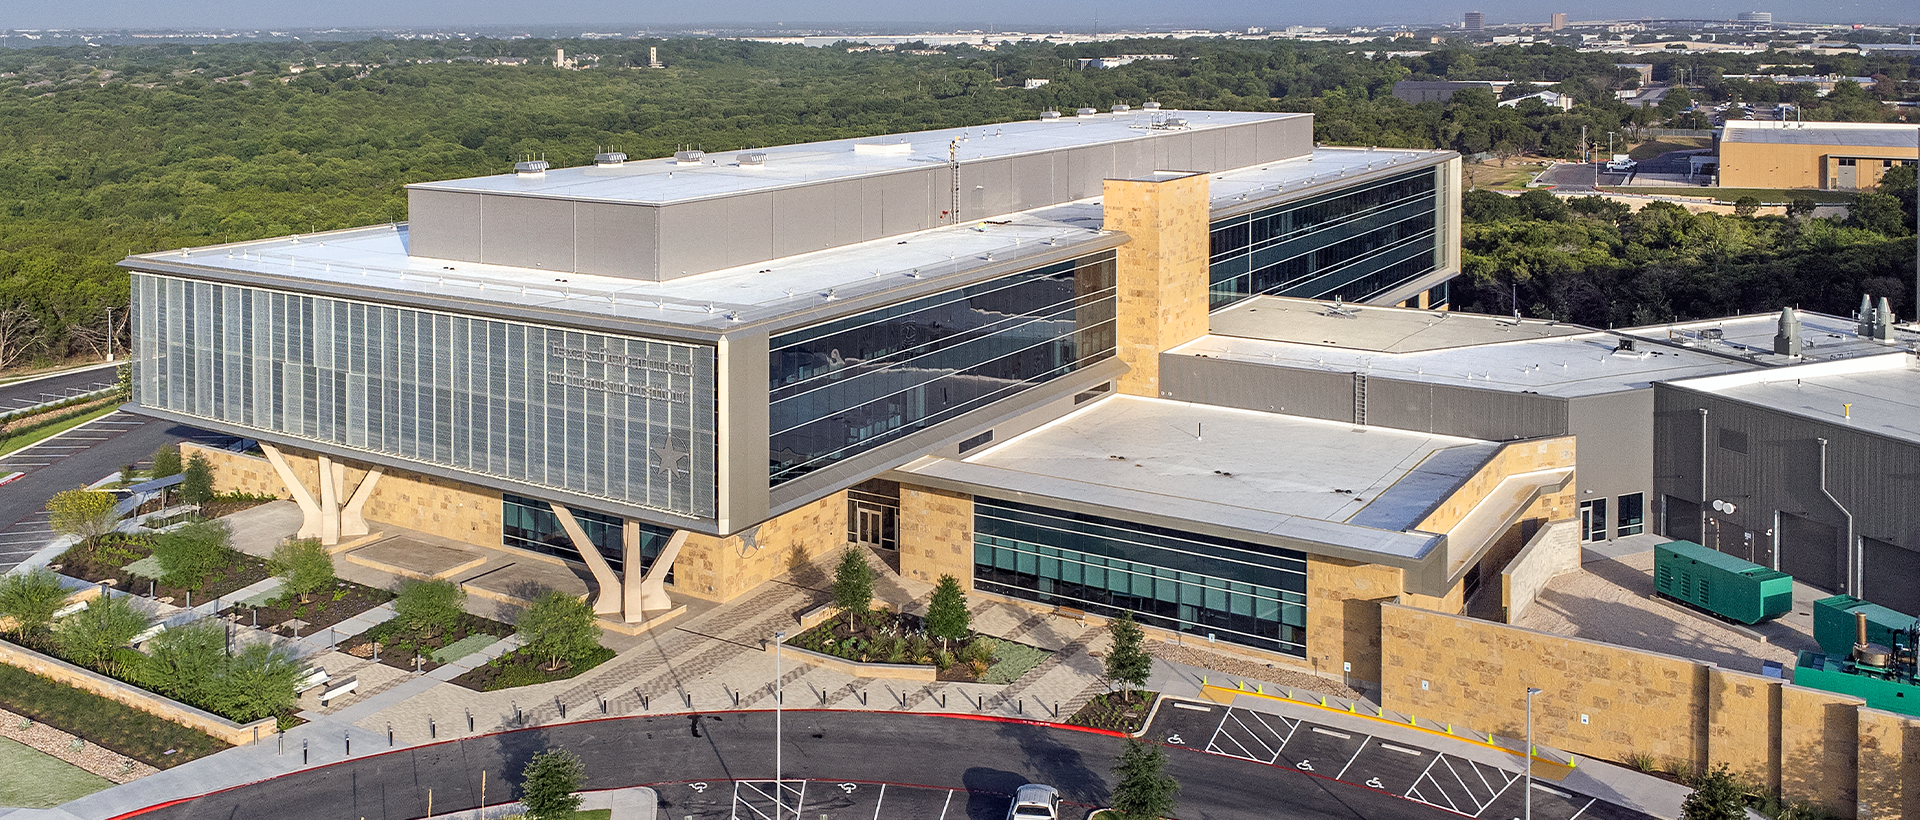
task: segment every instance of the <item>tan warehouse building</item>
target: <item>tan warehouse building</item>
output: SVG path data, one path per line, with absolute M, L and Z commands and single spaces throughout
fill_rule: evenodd
M 1815 122 L 1736 121 L 1728 121 L 1717 140 L 1719 160 L 1719 186 L 1735 188 L 1816 188 L 1826 190 L 1861 190 L 1873 188 L 1888 168 L 1916 163 L 1916 152 L 1920 150 L 1920 127 L 1902 124 Z

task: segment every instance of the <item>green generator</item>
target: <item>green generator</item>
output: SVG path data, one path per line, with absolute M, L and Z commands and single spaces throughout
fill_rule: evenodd
M 1785 614 L 1792 608 L 1792 576 L 1686 541 L 1675 541 L 1656 546 L 1654 571 L 1656 593 L 1703 610 L 1718 617 L 1745 624 L 1753 624 Z
M 1815 638 L 1824 653 L 1834 657 L 1847 657 L 1856 643 L 1857 613 L 1865 613 L 1867 620 L 1867 642 L 1890 647 L 1894 645 L 1894 633 L 1915 626 L 1916 618 L 1848 595 L 1837 595 L 1816 601 L 1813 609 Z
M 1829 656 L 1824 654 L 1802 651 L 1794 671 L 1793 683 L 1799 686 L 1855 696 L 1866 700 L 1868 707 L 1906 715 L 1920 717 L 1920 685 L 1916 685 L 1910 667 L 1881 669 L 1869 667 L 1863 668 L 1841 656 Z

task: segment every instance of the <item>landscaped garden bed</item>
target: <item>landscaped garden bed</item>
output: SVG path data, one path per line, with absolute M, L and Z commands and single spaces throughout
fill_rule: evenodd
M 234 552 L 222 558 L 223 565 L 209 571 L 201 583 L 190 588 L 155 577 L 164 574 L 152 559 L 154 536 L 111 533 L 69 548 L 49 567 L 65 575 L 94 583 L 104 583 L 127 592 L 185 606 L 189 597 L 200 602 L 212 601 L 270 577 L 272 573 L 266 561 L 243 553 Z
M 395 598 L 392 592 L 344 580 L 336 580 L 329 586 L 307 595 L 280 594 L 256 605 L 242 601 L 222 611 L 222 615 L 230 616 L 238 623 L 250 625 L 284 636 L 294 636 L 296 629 L 289 623 L 296 620 L 302 623 L 296 630 L 302 635 L 311 635 L 314 631 L 331 627 Z
M 1049 651 L 1021 643 L 975 634 L 959 640 L 944 642 L 928 635 L 923 617 L 879 608 L 851 619 L 840 614 L 786 641 L 788 645 L 850 661 L 862 663 L 936 666 L 936 679 L 941 681 L 1004 684 L 1013 682 L 1051 655 Z
M 453 679 L 453 683 L 474 691 L 492 691 L 572 679 L 615 657 L 613 650 L 597 646 L 584 656 L 555 669 L 550 669 L 548 660 L 525 648 L 514 650 Z
M 276 496 L 258 496 L 236 493 L 220 494 L 212 500 L 200 504 L 200 514 L 203 518 L 216 519 L 279 500 Z
M 1120 732 L 1131 735 L 1141 730 L 1149 719 L 1158 692 L 1131 690 L 1124 692 L 1110 692 L 1097 695 L 1066 721 L 1070 725 L 1083 726 Z
M 374 643 L 379 642 L 379 661 L 387 666 L 408 671 L 429 671 L 479 650 L 514 633 L 514 627 L 501 622 L 462 612 L 451 629 L 424 636 L 416 635 L 400 618 L 386 621 L 340 644 L 338 650 L 357 657 L 374 658 Z M 415 665 L 416 656 L 420 658 L 419 665 Z
M 229 748 L 228 743 L 125 705 L 7 665 L 0 665 L 0 707 L 23 717 L 39 721 L 149 765 L 163 770 Z

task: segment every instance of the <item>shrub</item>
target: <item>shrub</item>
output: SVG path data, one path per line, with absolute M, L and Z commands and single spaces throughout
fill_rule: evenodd
M 181 501 L 190 504 L 205 504 L 215 499 L 214 477 L 211 464 L 203 453 L 196 452 L 187 458 L 182 473 L 183 479 L 179 490 Z
M 589 605 L 575 597 L 556 590 L 550 590 L 537 597 L 519 619 L 517 630 L 523 644 L 532 655 L 549 659 L 549 671 L 557 671 L 562 665 L 585 659 L 599 648 L 598 640 L 599 634 L 594 615 Z
M 217 711 L 238 722 L 244 723 L 290 711 L 296 699 L 295 689 L 300 678 L 302 665 L 289 651 L 266 642 L 252 642 L 238 649 L 228 661 L 217 682 L 213 700 Z
M 178 444 L 168 444 L 156 450 L 152 457 L 152 465 L 150 471 L 150 476 L 155 479 L 170 477 L 182 473 L 183 466 Z
M 939 580 L 930 602 L 925 622 L 929 634 L 946 642 L 964 639 L 970 630 L 970 614 L 967 608 L 964 593 L 956 579 L 951 575 L 942 575 Z
M 225 524 L 217 521 L 197 521 L 155 536 L 152 542 L 152 552 L 159 564 L 166 583 L 188 589 L 198 589 L 210 574 L 229 565 L 235 556 L 228 546 L 230 534 Z
M 952 652 L 943 649 L 934 654 L 934 664 L 939 670 L 943 671 L 952 666 L 957 661 Z
M 330 555 L 317 539 L 293 539 L 276 546 L 271 556 L 269 566 L 282 583 L 282 588 L 287 595 L 297 595 L 306 603 L 312 594 L 332 584 L 335 579 L 334 566 Z
M 501 665 L 499 674 L 491 681 L 488 690 L 493 691 L 543 683 L 546 679 L 534 666 L 515 663 L 508 663 Z
M 992 652 L 992 666 L 981 679 L 982 683 L 997 684 L 1010 684 L 1044 661 L 1049 653 L 1042 649 L 1011 641 L 998 641 Z
M 1685 798 L 1681 807 L 1681 817 L 1685 820 L 1743 820 L 1747 817 L 1744 792 L 1724 763 L 1697 778 L 1693 784 L 1694 791 Z
M 78 538 L 84 542 L 90 541 L 114 529 L 119 520 L 114 510 L 118 502 L 111 493 L 80 489 L 72 489 L 55 494 L 44 507 L 49 514 L 49 527 L 55 531 Z
M 93 599 L 87 608 L 66 617 L 55 625 L 54 635 L 61 652 L 74 662 L 94 668 L 108 667 L 115 650 L 126 646 L 130 640 L 148 627 L 150 623 L 147 614 L 136 608 L 129 597 L 111 595 L 103 591 L 101 595 Z
M 225 629 L 215 620 L 203 620 L 163 631 L 147 644 L 147 656 L 133 672 L 136 682 L 161 694 L 186 703 L 199 705 L 211 703 L 213 693 L 227 663 Z
M 466 594 L 459 584 L 450 580 L 409 580 L 401 581 L 394 604 L 395 620 L 401 628 L 422 639 L 431 637 L 437 633 L 451 631 L 457 626 L 462 615 Z
M 35 568 L 27 572 L 0 576 L 0 615 L 10 620 L 10 630 L 18 636 L 43 630 L 52 622 L 54 613 L 65 603 L 68 594 L 54 574 L 45 568 Z
M 857 624 L 860 618 L 868 613 L 872 600 L 874 580 L 873 570 L 857 548 L 847 548 L 836 570 L 832 591 L 833 603 L 848 614 L 850 628 Z
M 964 647 L 961 652 L 961 660 L 970 663 L 977 662 L 988 663 L 992 661 L 997 640 L 983 637 L 975 640 Z
M 526 807 L 528 816 L 534 820 L 560 820 L 571 817 L 579 808 L 582 799 L 574 794 L 585 778 L 584 765 L 578 756 L 569 751 L 558 749 L 549 749 L 535 755 L 523 770 L 521 778 L 521 802 Z

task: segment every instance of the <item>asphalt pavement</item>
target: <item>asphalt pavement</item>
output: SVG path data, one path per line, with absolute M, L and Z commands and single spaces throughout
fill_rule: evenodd
M 0 481 L 17 472 L 22 474 L 0 487 L 0 572 L 6 572 L 25 560 L 55 537 L 48 524 L 45 505 L 55 493 L 86 486 L 131 464 L 148 464 L 153 453 L 164 445 L 190 439 L 217 446 L 233 441 L 232 437 L 118 411 L 0 459 Z
M 1077 817 L 1109 800 L 1112 767 L 1126 742 L 1117 736 L 1026 722 L 905 713 L 788 711 L 784 721 L 783 768 L 788 811 L 775 811 L 773 712 L 760 711 L 622 718 L 539 727 L 371 755 L 231 789 L 143 813 L 140 817 L 299 820 L 399 820 L 426 816 L 430 789 L 435 813 L 475 808 L 484 771 L 490 784 L 488 804 L 511 800 L 506 787 L 536 752 L 555 747 L 571 749 L 587 763 L 587 789 L 648 785 L 659 791 L 663 817 L 726 818 L 956 818 L 1001 820 L 1012 792 L 1026 782 L 1041 782 L 1059 787 Z M 1195 820 L 1421 820 L 1459 817 L 1459 813 L 1390 791 L 1304 771 L 1291 759 L 1276 763 L 1223 754 L 1193 753 L 1176 746 L 1169 751 L 1167 771 L 1182 784 L 1175 816 Z M 1573 815 L 1536 806 L 1542 820 L 1563 820 Z
M 84 369 L 69 371 L 59 374 L 0 385 L 0 412 L 5 412 L 46 402 L 74 396 L 113 386 L 117 379 L 116 364 L 104 364 Z
M 1541 174 L 1537 181 L 1558 193 L 1598 193 L 1597 186 L 1600 182 L 1598 173 L 1599 165 L 1587 163 L 1558 163 Z

